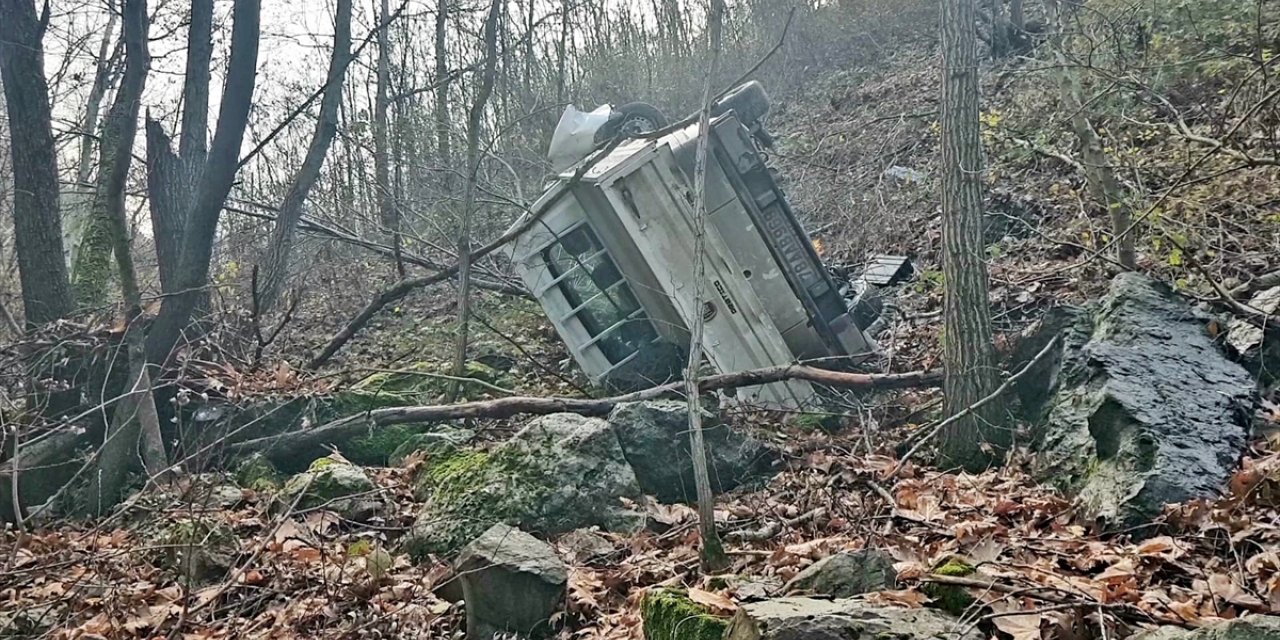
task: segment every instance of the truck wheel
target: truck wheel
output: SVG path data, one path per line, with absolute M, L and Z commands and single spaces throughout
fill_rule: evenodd
M 667 125 L 667 119 L 658 109 L 646 103 L 640 102 L 633 102 L 619 106 L 617 110 L 621 115 L 614 125 L 611 137 L 618 135 L 633 137 L 658 130 Z

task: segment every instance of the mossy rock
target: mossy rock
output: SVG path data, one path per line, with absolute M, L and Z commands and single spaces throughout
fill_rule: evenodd
M 350 462 L 331 456 L 316 459 L 306 471 L 295 475 L 285 484 L 277 498 L 277 505 L 296 505 L 296 509 L 325 508 L 336 512 L 344 518 L 359 521 L 367 519 L 381 506 L 380 500 L 372 494 L 376 486 L 363 470 Z
M 838 414 L 824 413 L 800 413 L 790 419 L 792 425 L 806 431 L 818 431 L 830 433 L 838 432 L 843 426 L 844 416 Z
M 345 457 L 357 464 L 371 466 L 386 466 L 393 457 L 393 454 L 422 433 L 428 427 L 424 425 L 390 425 L 372 427 L 367 434 L 352 439 L 340 445 L 339 449 Z
M 406 438 L 392 451 L 388 457 L 389 464 L 393 466 L 399 466 L 412 454 L 418 452 L 424 452 L 431 456 L 441 456 L 463 445 L 475 437 L 475 432 L 468 429 L 436 425 L 429 430 L 415 433 Z
M 233 471 L 234 478 L 239 486 L 261 493 L 270 493 L 279 490 L 283 483 L 283 477 L 266 456 L 261 453 L 254 453 L 237 462 L 234 466 Z
M 222 579 L 231 568 L 239 551 L 239 540 L 228 526 L 217 521 L 208 519 L 181 519 L 166 525 L 154 535 L 154 547 L 158 549 L 158 555 L 153 559 L 155 564 L 173 571 L 187 582 L 202 583 Z
M 728 620 L 714 615 L 706 608 L 692 601 L 685 590 L 665 588 L 647 590 L 641 602 L 644 636 L 646 640 L 720 640 L 728 627 Z
M 935 583 L 926 583 L 923 587 L 923 592 L 932 599 L 935 607 L 956 615 L 962 615 L 968 608 L 974 604 L 975 599 L 965 587 Z M 960 558 L 952 557 L 932 571 L 936 575 L 952 577 L 968 577 L 975 573 L 977 569 Z
M 355 412 L 390 406 L 400 406 L 435 401 L 448 392 L 453 382 L 451 365 L 423 362 L 395 371 L 378 372 L 359 381 L 343 394 L 351 397 L 339 404 L 346 408 L 356 408 Z M 503 381 L 502 373 L 490 366 L 472 361 L 465 365 L 462 377 L 487 384 L 460 382 L 460 393 L 482 394 L 490 389 L 485 384 L 499 386 Z
M 415 479 L 415 495 L 425 503 L 403 546 L 414 559 L 456 551 L 495 523 L 503 523 L 550 535 L 595 525 L 615 530 L 633 530 L 642 527 L 622 509 L 621 498 L 639 499 L 640 491 L 635 475 L 626 462 L 617 439 L 606 421 L 569 414 L 556 414 L 535 419 L 508 442 L 492 450 L 446 447 L 430 455 Z

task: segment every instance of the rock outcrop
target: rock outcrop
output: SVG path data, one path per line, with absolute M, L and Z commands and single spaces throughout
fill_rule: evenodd
M 1250 616 L 1249 617 L 1216 623 L 1197 629 L 1185 629 L 1177 627 L 1170 627 L 1157 629 L 1136 635 L 1133 640 L 1274 640 L 1280 637 L 1280 616 Z
M 568 578 L 568 569 L 549 545 L 516 528 L 499 524 L 491 527 L 463 549 L 456 564 L 466 609 L 468 640 L 490 640 L 496 633 L 509 632 L 526 638 L 539 633 L 563 602 Z
M 721 640 L 728 625 L 727 619 L 715 615 L 702 606 L 692 601 L 684 590 L 672 588 L 655 588 L 645 592 L 640 605 L 645 640 Z
M 607 421 L 570 414 L 554 414 L 534 419 L 507 442 L 490 451 L 475 449 L 458 449 L 433 455 L 420 472 L 414 492 L 426 502 L 404 543 L 408 553 L 419 558 L 430 553 L 451 553 L 495 523 L 506 523 L 550 536 L 582 527 L 597 526 L 613 530 L 634 530 L 643 525 L 643 516 L 623 508 L 622 498 L 639 499 L 641 492 L 631 467 L 627 463 Z
M 1039 475 L 1081 498 L 1085 515 L 1110 527 L 1135 527 L 1151 522 L 1167 503 L 1216 496 L 1227 481 L 1246 445 L 1254 383 L 1246 369 L 1226 358 L 1206 332 L 1206 319 L 1197 315 L 1186 302 L 1162 284 L 1128 272 L 1116 277 L 1107 296 L 1093 308 L 1048 319 L 1061 328 L 1060 357 L 1044 366 L 1020 391 L 1024 406 L 1043 419 L 1037 435 Z
M 823 558 L 806 568 L 785 584 L 781 592 L 785 595 L 807 595 L 846 598 L 873 591 L 892 588 L 896 580 L 896 573 L 893 567 L 894 559 L 883 551 L 868 549 L 860 551 L 840 553 Z
M 315 460 L 306 471 L 295 475 L 285 484 L 277 497 L 277 505 L 296 505 L 297 509 L 321 508 L 336 512 L 343 518 L 357 522 L 369 519 L 383 506 L 382 501 L 373 492 L 376 487 L 363 469 L 337 456 L 328 456 Z
M 692 501 L 696 499 L 688 432 L 688 407 L 686 402 L 674 400 L 651 401 L 619 404 L 609 415 L 608 421 L 617 435 L 626 459 L 633 469 L 643 491 L 663 501 Z M 777 456 L 760 441 L 733 430 L 715 420 L 708 420 L 704 429 L 709 471 L 714 491 L 720 492 L 735 488 L 751 477 L 769 471 Z
M 827 639 L 854 640 L 943 640 L 980 640 L 983 636 L 975 630 L 960 634 L 967 627 L 956 619 L 930 609 L 906 609 L 872 605 L 860 600 L 848 599 L 825 600 L 808 598 L 780 598 L 741 605 L 724 636 L 724 640 L 823 640 Z

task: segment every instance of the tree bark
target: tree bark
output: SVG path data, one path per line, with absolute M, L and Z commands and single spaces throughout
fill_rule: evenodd
M 480 85 L 469 110 L 467 129 L 467 174 L 456 249 L 458 257 L 458 280 L 457 296 L 458 322 L 453 363 L 454 377 L 464 378 L 469 336 L 471 273 L 472 256 L 470 235 L 476 201 L 479 173 L 480 155 L 479 142 L 484 113 L 493 90 L 497 63 L 497 33 L 504 4 L 503 0 L 493 0 L 484 27 L 485 58 Z M 454 380 L 450 385 L 449 396 L 455 400 L 459 387 L 458 381 Z
M 114 11 L 108 11 L 108 19 L 99 46 L 93 82 L 86 100 L 85 114 L 80 123 L 80 137 L 75 188 L 77 192 L 74 200 L 76 204 L 64 213 L 64 242 L 68 255 L 68 265 L 77 264 L 80 244 L 85 232 L 94 197 L 90 183 L 93 173 L 93 150 L 101 112 L 101 106 L 112 80 L 118 49 L 115 45 L 116 36 L 115 29 L 119 15 Z
M 207 284 L 213 245 L 220 213 L 235 176 L 238 156 L 251 105 L 256 77 L 260 26 L 260 0 L 236 0 L 234 4 L 229 66 L 222 96 L 217 130 L 185 218 L 179 267 L 175 277 L 178 288 L 164 299 L 147 341 L 147 356 L 152 363 L 164 363 L 168 361 L 201 298 L 200 293 Z
M 941 26 L 943 51 L 942 105 L 941 109 L 943 268 L 945 283 L 943 354 L 945 365 L 945 413 L 950 416 L 976 403 L 997 387 L 988 296 L 988 279 L 982 230 L 982 153 L 979 128 L 979 74 L 975 22 L 975 0 L 942 0 Z M 941 444 L 943 459 L 974 471 L 988 467 L 1010 443 L 1010 433 L 1001 426 L 998 412 L 990 407 L 984 407 L 949 425 Z
M 342 95 L 343 80 L 350 56 L 352 0 L 338 0 L 335 9 L 335 36 L 319 116 L 306 155 L 291 184 L 278 212 L 271 241 L 267 251 L 263 285 L 258 293 L 263 312 L 272 309 L 278 300 L 288 273 L 290 258 L 298 227 L 308 195 L 317 182 L 328 151 L 337 132 L 338 110 Z
M 435 120 L 437 143 L 437 164 L 442 170 L 442 187 L 446 203 L 452 192 L 453 174 L 449 169 L 452 165 L 449 96 L 451 82 L 449 81 L 447 29 L 449 9 L 448 4 L 449 0 L 437 0 L 438 4 L 435 25 L 435 77 L 439 85 L 436 90 L 435 101 Z
M 389 110 L 391 44 L 385 23 L 389 15 L 389 0 L 380 0 L 380 19 L 385 25 L 377 33 L 378 55 L 376 66 L 376 84 L 373 126 L 374 136 L 374 154 L 376 198 L 378 206 L 379 222 L 386 234 L 394 239 L 397 232 L 397 213 L 393 195 L 390 175 Z
M 65 258 L 59 206 L 58 174 L 47 81 L 45 77 L 42 41 L 50 10 L 46 3 L 43 16 L 38 16 L 31 0 L 0 0 L 0 80 L 3 84 L 10 126 L 13 181 L 14 235 L 27 328 L 34 328 L 65 316 L 72 310 L 72 300 Z
M 146 0 L 124 0 L 123 27 L 126 55 L 124 76 L 103 126 L 97 185 L 92 209 L 93 228 L 101 229 L 107 242 L 106 256 L 114 252 L 126 307 L 125 341 L 129 358 L 130 392 L 116 403 L 98 456 L 96 471 L 90 479 L 87 503 L 98 516 L 117 503 L 129 472 L 135 468 L 139 458 L 150 475 L 159 475 L 168 465 L 162 441 L 146 358 L 143 330 L 138 321 L 141 316 L 141 298 L 131 251 L 125 207 L 125 190 L 136 132 L 141 98 L 149 68 L 148 36 L 149 24 Z
M 156 248 L 159 277 L 163 294 L 172 294 L 179 291 L 183 241 L 191 198 L 207 157 L 208 118 L 211 69 L 213 0 L 192 0 L 190 22 L 187 35 L 188 46 L 182 97 L 183 106 L 178 153 L 173 152 L 170 140 L 159 123 L 148 118 L 146 127 L 149 205 Z

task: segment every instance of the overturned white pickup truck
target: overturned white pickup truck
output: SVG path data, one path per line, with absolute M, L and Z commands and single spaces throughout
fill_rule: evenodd
M 692 183 L 698 132 L 696 117 L 652 132 L 635 131 L 624 112 L 603 126 L 622 130 L 603 141 L 592 126 L 569 134 L 594 137 L 585 147 L 586 157 L 562 171 L 531 209 L 532 226 L 527 217 L 515 224 L 530 226 L 508 249 L 516 269 L 546 312 L 577 363 L 598 384 L 621 389 L 646 386 L 678 376 L 687 350 L 690 323 L 696 314 L 705 318 L 705 349 L 710 365 L 724 373 L 818 359 L 836 368 L 859 362 L 874 354 L 874 344 L 855 321 L 845 294 L 823 265 L 771 174 L 757 145 L 770 143 L 762 123 L 769 101 L 757 83 L 748 83 L 716 103 L 711 119 L 706 190 L 705 281 L 701 306 L 695 306 L 693 281 L 695 230 Z M 810 403 L 815 394 L 809 383 L 795 380 L 736 390 L 737 399 L 777 408 L 797 408 Z M 556 135 L 562 161 L 566 131 L 606 112 L 581 113 L 568 109 Z M 641 110 L 643 128 L 663 127 L 651 109 Z

